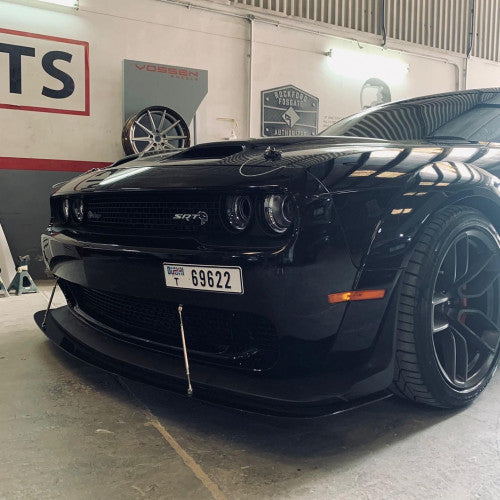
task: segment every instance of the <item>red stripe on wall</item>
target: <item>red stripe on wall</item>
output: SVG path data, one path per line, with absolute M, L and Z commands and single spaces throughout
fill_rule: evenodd
M 85 172 L 93 168 L 103 168 L 110 165 L 110 162 L 102 162 L 82 161 L 66 160 L 50 159 L 28 158 L 0 157 L 0 169 L 7 170 L 26 170 L 49 171 L 83 172 Z

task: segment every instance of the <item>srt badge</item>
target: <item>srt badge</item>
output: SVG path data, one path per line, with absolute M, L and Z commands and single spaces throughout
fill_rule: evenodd
M 174 214 L 173 219 L 178 221 L 181 220 L 189 222 L 190 221 L 199 221 L 201 225 L 205 225 L 208 221 L 208 217 L 209 218 L 207 213 L 203 211 L 200 211 L 196 213 L 180 213 Z

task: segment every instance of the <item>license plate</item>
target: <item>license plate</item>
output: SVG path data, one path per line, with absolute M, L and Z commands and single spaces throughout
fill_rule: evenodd
M 203 265 L 192 266 L 188 265 L 173 263 L 163 263 L 166 282 L 166 286 L 171 288 L 201 290 L 223 293 L 244 294 L 242 272 L 240 267 L 207 266 Z

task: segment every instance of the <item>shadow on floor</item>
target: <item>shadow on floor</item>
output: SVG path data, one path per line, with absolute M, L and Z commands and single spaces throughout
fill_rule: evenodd
M 83 380 L 96 391 L 105 392 L 127 405 L 136 406 L 140 404 L 147 406 L 166 428 L 175 433 L 175 437 L 186 441 L 186 446 L 194 445 L 196 441 L 206 443 L 210 440 L 212 449 L 246 450 L 257 456 L 263 455 L 278 463 L 317 461 L 330 466 L 342 465 L 363 455 L 406 439 L 410 436 L 456 415 L 459 411 L 446 411 L 417 405 L 394 397 L 341 414 L 310 419 L 292 419 L 263 416 L 215 406 L 109 374 L 71 357 L 47 341 L 40 345 L 39 354 L 44 363 L 59 363 Z

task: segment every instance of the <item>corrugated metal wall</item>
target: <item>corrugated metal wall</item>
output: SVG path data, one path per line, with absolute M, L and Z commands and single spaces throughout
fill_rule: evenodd
M 470 22 L 471 0 L 387 0 L 386 17 L 387 31 L 389 37 L 431 47 L 462 53 L 466 52 L 469 38 Z
M 500 61 L 500 0 L 277 0 L 233 0 L 234 3 L 296 17 L 352 29 L 383 36 L 384 25 L 387 37 L 462 54 L 466 54 L 468 49 L 471 29 L 472 10 L 474 6 L 474 26 L 472 55 L 495 61 Z
M 377 0 L 348 0 L 344 1 L 326 0 L 233 0 L 235 4 L 242 4 L 247 6 L 261 8 L 266 10 L 311 20 L 323 22 L 334 25 L 358 30 L 374 34 L 380 34 L 380 2 Z
M 495 61 L 500 61 L 500 44 L 499 40 L 500 36 L 500 0 L 476 0 L 475 25 L 474 35 L 475 37 L 472 53 L 474 56 Z

